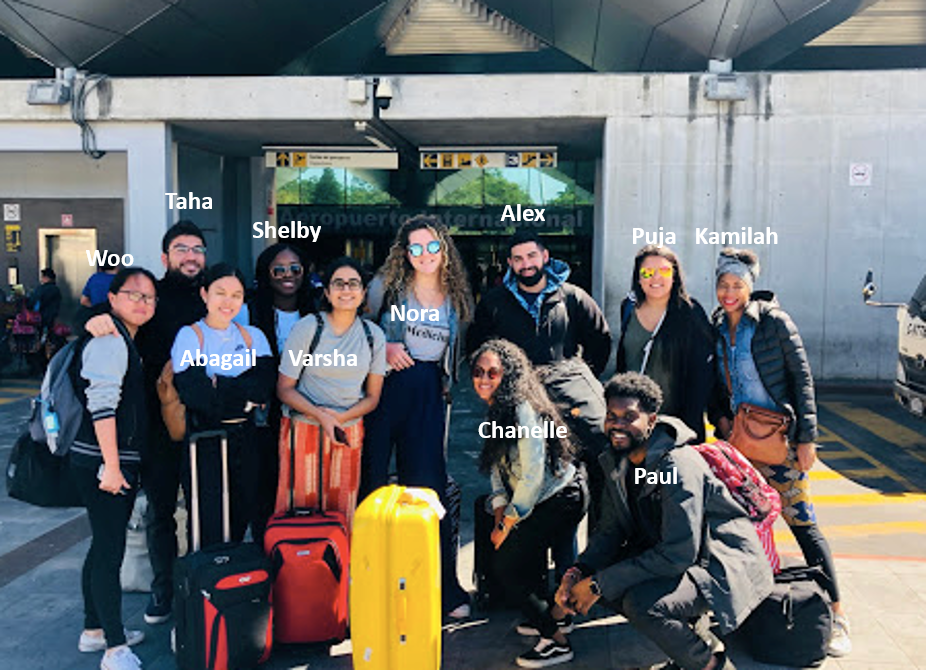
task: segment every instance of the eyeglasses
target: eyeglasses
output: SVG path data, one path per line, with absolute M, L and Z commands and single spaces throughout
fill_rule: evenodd
M 480 379 L 487 376 L 489 380 L 494 381 L 498 379 L 502 376 L 503 372 L 499 367 L 492 367 L 487 370 L 477 365 L 472 368 L 472 379 Z
M 129 300 L 134 303 L 144 302 L 147 305 L 156 305 L 158 298 L 155 296 L 146 294 L 139 291 L 125 290 L 119 290 L 118 293 L 122 294 L 126 294 Z
M 287 266 L 285 265 L 276 265 L 271 268 L 271 274 L 273 278 L 278 279 L 284 277 L 287 273 L 294 277 L 300 277 L 303 273 L 303 266 L 298 263 L 293 263 Z
M 413 243 L 408 246 L 408 250 L 411 255 L 416 258 L 422 256 L 426 248 L 429 254 L 434 255 L 440 252 L 442 246 L 440 240 L 433 240 L 427 243 L 426 247 L 422 245 L 418 243 Z
M 346 281 L 341 279 L 335 279 L 330 282 L 329 287 L 332 289 L 339 291 L 349 290 L 354 291 L 362 288 L 362 283 L 360 279 L 355 278 Z
M 183 255 L 191 252 L 196 255 L 200 255 L 204 256 L 206 253 L 206 247 L 203 245 L 188 246 L 184 244 L 176 244 L 169 249 Z
M 664 266 L 657 269 L 653 268 L 645 268 L 641 267 L 639 270 L 639 276 L 643 279 L 650 279 L 654 277 L 657 271 L 663 278 L 668 278 L 673 276 L 674 271 L 672 266 Z

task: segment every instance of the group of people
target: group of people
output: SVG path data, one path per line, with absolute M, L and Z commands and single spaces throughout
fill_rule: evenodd
M 622 306 L 616 358 L 618 375 L 603 388 L 599 380 L 612 355 L 612 336 L 606 318 L 589 294 L 569 282 L 569 266 L 550 257 L 540 237 L 522 230 L 511 238 L 505 278 L 475 305 L 462 262 L 448 230 L 434 217 L 418 216 L 401 225 L 383 268 L 371 279 L 351 257 L 332 260 L 321 277 L 320 300 L 301 249 L 283 242 L 266 248 L 257 260 L 253 297 L 239 270 L 222 262 L 206 268 L 206 238 L 192 221 L 177 222 L 163 237 L 161 260 L 167 272 L 158 281 L 144 268 L 124 267 L 112 277 L 105 303 L 81 336 L 79 381 L 87 412 L 71 454 L 71 471 L 89 514 L 94 537 L 83 568 L 85 619 L 80 650 L 103 651 L 103 670 L 135 670 L 141 664 L 129 648 L 145 636 L 122 628 L 119 577 L 128 521 L 139 484 L 149 497 L 148 544 L 155 579 L 144 620 L 153 625 L 171 618 L 177 489 L 190 486 L 189 435 L 220 428 L 228 437 L 231 487 L 231 538 L 261 541 L 268 518 L 290 503 L 338 509 L 351 518 L 358 500 L 389 481 L 393 453 L 398 484 L 432 488 L 446 501 L 448 495 L 447 432 L 452 389 L 462 363 L 469 359 L 475 393 L 488 404 L 488 418 L 503 426 L 567 425 L 568 436 L 539 437 L 531 429 L 513 438 L 486 437 L 479 464 L 492 483 L 486 513 L 494 516 L 492 569 L 527 618 L 518 631 L 541 639 L 516 661 L 524 667 L 545 667 L 574 657 L 567 637 L 575 612 L 585 613 L 597 601 L 623 613 L 680 668 L 732 668 L 723 652 L 716 652 L 692 622 L 711 608 L 722 633 L 734 630 L 771 589 L 772 572 L 746 513 L 721 487 L 703 486 L 713 476 L 688 444 L 705 440 L 705 413 L 720 436 L 728 436 L 737 405 L 746 401 L 791 415 L 789 460 L 782 466 L 763 466 L 763 473 L 788 502 L 784 514 L 809 564 L 820 565 L 832 580 L 837 625 L 830 651 L 848 652 L 848 622 L 841 610 L 831 552 L 816 524 L 806 475 L 814 460 L 816 417 L 812 378 L 798 330 L 770 293 L 752 291 L 760 266 L 752 251 L 723 250 L 716 273 L 719 306 L 710 318 L 686 290 L 678 258 L 666 247 L 646 246 L 635 258 L 631 293 Z M 280 484 L 279 440 L 323 447 L 324 492 L 312 481 L 291 498 Z M 202 547 L 221 541 L 221 481 L 213 450 L 199 448 Z M 441 522 L 443 609 L 453 619 L 470 616 L 469 596 L 458 581 L 452 518 Z M 157 389 L 169 375 L 186 410 L 186 438 L 177 443 L 165 428 Z M 551 598 L 522 568 L 552 550 L 558 588 Z M 631 474 L 636 466 L 651 472 L 677 472 L 677 484 L 639 484 Z M 589 547 L 578 556 L 577 528 L 588 511 Z

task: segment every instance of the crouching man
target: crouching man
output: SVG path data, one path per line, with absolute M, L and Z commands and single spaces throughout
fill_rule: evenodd
M 672 660 L 667 667 L 689 670 L 733 669 L 724 652 L 715 652 L 692 624 L 710 609 L 723 636 L 735 630 L 770 592 L 774 583 L 772 573 L 752 523 L 694 449 L 684 445 L 694 435 L 681 421 L 657 415 L 662 399 L 658 384 L 638 372 L 614 376 L 605 389 L 606 408 L 605 431 L 611 446 L 599 458 L 607 483 L 603 493 L 601 522 L 584 553 L 562 579 L 551 614 L 560 626 L 552 639 L 541 639 L 535 649 L 522 657 L 527 667 L 546 667 L 572 653 L 562 634 L 574 612 L 586 613 L 596 601 L 624 615 L 637 630 L 649 638 Z

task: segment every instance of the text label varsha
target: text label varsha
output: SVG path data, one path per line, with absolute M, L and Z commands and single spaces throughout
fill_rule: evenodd
M 356 354 L 351 354 L 345 355 L 341 353 L 335 348 L 332 353 L 321 353 L 309 354 L 300 349 L 299 351 L 288 350 L 291 361 L 294 366 L 302 365 L 304 367 L 356 367 L 358 364 Z
M 283 239 L 307 239 L 311 236 L 312 242 L 316 242 L 320 234 L 321 226 L 309 226 L 303 225 L 301 221 L 293 221 L 288 224 L 277 226 L 272 226 L 266 221 L 263 222 L 255 222 L 252 227 L 254 231 L 253 238 L 258 239 L 276 237 Z
M 754 231 L 752 227 L 744 227 L 738 232 L 723 231 L 710 233 L 706 227 L 696 229 L 696 244 L 734 246 L 742 246 L 778 244 L 778 234 L 767 227 L 765 232 Z M 664 246 L 676 244 L 676 234 L 671 231 L 665 231 L 661 226 L 657 232 L 650 233 L 641 228 L 632 228 L 632 244 L 642 243 Z
M 529 426 L 502 426 L 494 422 L 481 422 L 478 431 L 481 438 L 512 439 L 519 439 L 523 437 L 528 437 L 549 439 L 555 437 L 564 438 L 567 434 L 567 427 L 563 425 L 558 426 L 552 421 L 543 421 L 541 425 Z
M 209 366 L 223 370 L 230 370 L 235 368 L 246 367 L 250 368 L 256 365 L 256 351 L 252 349 L 242 353 L 213 354 L 208 356 L 197 349 L 195 353 L 188 350 L 184 352 L 181 361 L 181 365 L 202 366 Z

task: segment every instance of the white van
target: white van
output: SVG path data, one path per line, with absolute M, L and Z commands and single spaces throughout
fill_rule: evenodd
M 926 412 L 926 277 L 925 275 L 908 303 L 880 303 L 870 300 L 877 290 L 872 281 L 872 272 L 869 270 L 863 292 L 866 304 L 879 307 L 896 307 L 899 326 L 898 333 L 898 351 L 899 355 L 894 390 L 895 396 L 899 403 L 915 415 L 923 417 Z

